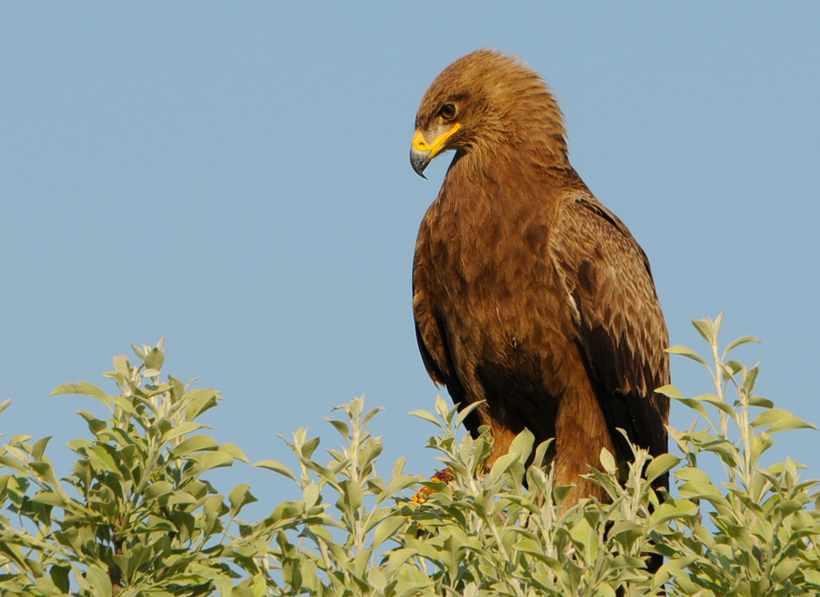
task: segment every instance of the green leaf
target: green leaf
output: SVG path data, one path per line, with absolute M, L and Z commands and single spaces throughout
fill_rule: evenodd
M 418 475 L 401 475 L 393 478 L 384 492 L 384 497 L 391 497 L 396 496 L 396 494 L 410 487 L 415 485 L 424 479 Z
M 774 571 L 774 578 L 779 581 L 787 580 L 791 578 L 800 565 L 800 559 L 792 557 L 794 558 L 785 558 L 778 563 Z
M 0 413 L 7 409 L 10 404 L 11 404 L 12 400 L 10 398 L 8 399 L 7 399 L 1 403 L 0 404 Z
M 695 398 L 696 400 L 707 403 L 727 414 L 734 417 L 734 411 L 732 406 L 723 401 L 714 394 L 703 394 Z
M 706 341 L 711 344 L 715 344 L 717 340 L 717 333 L 720 327 L 720 323 L 722 319 L 722 313 L 714 323 L 709 319 L 693 320 L 692 324 Z
M 198 452 L 217 450 L 219 447 L 218 443 L 211 437 L 204 435 L 195 435 L 185 440 L 172 451 L 172 458 L 179 458 L 192 452 Z
M 47 436 L 37 441 L 32 449 L 31 455 L 33 459 L 37 461 L 41 460 L 45 451 L 47 445 L 51 438 L 51 436 Z
M 69 575 L 71 571 L 71 566 L 59 564 L 53 564 L 50 569 L 50 576 L 55 585 L 62 593 L 67 594 L 70 589 L 70 584 Z
M 162 439 L 163 442 L 169 442 L 183 435 L 197 431 L 205 427 L 201 424 L 190 421 L 185 421 L 171 426 L 168 430 L 163 432 Z
M 93 564 L 88 567 L 86 574 L 86 579 L 92 589 L 94 596 L 111 597 L 113 588 L 111 581 L 107 573 L 97 566 Z
M 117 355 L 112 359 L 114 366 L 115 370 L 115 374 L 119 376 L 121 379 L 126 380 L 130 377 L 131 371 L 130 372 L 131 367 L 130 362 L 127 356 L 123 355 Z
M 291 501 L 280 502 L 271 514 L 265 521 L 267 524 L 271 524 L 279 522 L 286 518 L 286 520 L 295 519 L 304 514 L 305 506 L 303 502 Z
M 729 352 L 742 345 L 750 343 L 760 343 L 760 340 L 753 336 L 747 335 L 748 336 L 743 336 L 733 341 L 728 345 L 724 351 L 723 355 L 725 359 Z
M 67 505 L 68 501 L 56 491 L 39 491 L 32 498 L 33 502 L 59 507 L 63 507 Z
M 769 409 L 773 408 L 773 403 L 771 400 L 758 396 L 751 396 L 748 400 L 749 406 L 758 407 L 762 408 Z
M 757 377 L 759 373 L 759 367 L 756 366 L 749 369 L 746 373 L 743 378 L 743 391 L 748 397 L 753 391 L 755 386 L 755 382 Z
M 159 373 L 164 363 L 165 356 L 161 346 L 164 340 L 164 336 L 159 346 L 152 349 L 146 354 L 143 360 L 147 369 L 151 369 L 156 370 L 157 374 Z
M 89 428 L 92 432 L 96 435 L 102 430 L 106 428 L 107 426 L 105 422 L 97 418 L 92 414 L 84 410 L 80 410 L 76 412 L 86 420 Z
M 503 474 L 505 472 L 519 460 L 520 455 L 507 453 L 497 459 L 493 464 L 488 478 L 493 481 L 498 480 Z
M 114 458 L 105 445 L 96 445 L 87 450 L 88 461 L 95 470 L 100 471 L 104 471 L 114 473 L 118 476 L 121 475 Z
M 85 382 L 80 382 L 76 384 L 64 384 L 59 386 L 52 391 L 51 395 L 66 394 L 74 394 L 85 395 L 97 398 L 108 404 L 111 397 L 93 384 Z
M 701 402 L 695 399 L 689 398 L 681 398 L 676 400 L 694 410 L 705 419 L 709 420 L 709 416 L 708 412 Z
M 182 490 L 178 490 L 170 494 L 166 502 L 168 506 L 181 505 L 195 505 L 197 502 L 196 498 L 189 493 Z
M 534 440 L 534 435 L 529 429 L 524 428 L 513 440 L 507 453 L 515 454 L 519 458 L 530 456 Z
M 697 468 L 691 467 L 686 467 L 677 471 L 675 474 L 676 478 L 686 481 L 694 481 L 704 483 L 710 483 L 711 481 L 707 473 Z
M 308 483 L 303 489 L 303 496 L 304 504 L 308 507 L 314 506 L 320 502 L 321 498 L 320 490 L 319 486 L 315 483 Z
M 285 465 L 274 460 L 265 460 L 253 464 L 253 466 L 267 469 L 287 477 L 296 482 L 298 481 L 295 475 Z
M 469 404 L 465 407 L 461 409 L 456 419 L 456 426 L 461 426 L 468 416 L 475 410 L 487 401 L 481 400 Z
M 699 355 L 695 352 L 687 347 L 678 345 L 670 348 L 666 349 L 666 352 L 683 356 L 695 361 L 707 367 L 709 367 L 708 363 Z
M 226 453 L 222 452 L 213 452 L 197 455 L 191 459 L 195 461 L 201 466 L 202 470 L 209 470 L 215 468 L 230 466 L 233 464 L 233 457 Z
M 157 481 L 149 486 L 145 491 L 145 497 L 151 499 L 161 497 L 170 493 L 174 490 L 174 485 L 167 481 Z
M 137 415 L 137 411 L 134 406 L 131 400 L 120 396 L 115 396 L 110 398 L 111 403 L 112 403 L 123 412 L 129 415 L 133 416 Z
M 756 463 L 760 456 L 774 444 L 770 434 L 765 432 L 760 432 L 753 438 L 751 453 L 753 463 Z
M 307 441 L 301 446 L 300 455 L 305 459 L 310 459 L 316 449 L 320 444 L 321 439 L 318 437 L 311 439 Z
M 340 501 L 346 505 L 351 511 L 359 509 L 362 505 L 363 501 L 363 493 L 361 485 L 357 482 L 352 480 L 346 480 L 341 482 L 341 486 L 343 491 Z
M 814 588 L 820 587 L 820 569 L 813 570 L 809 569 L 803 571 L 804 578 L 813 585 L 815 586 Z
M 434 424 L 439 427 L 441 427 L 441 423 L 435 415 L 427 411 L 423 410 L 415 410 L 408 413 L 408 414 Z
M 402 516 L 392 516 L 383 521 L 376 527 L 373 538 L 373 547 L 377 548 L 382 545 L 385 541 L 395 536 L 398 530 L 407 525 L 407 519 Z
M 664 395 L 674 399 L 683 399 L 684 397 L 678 389 L 678 388 L 672 385 L 667 384 L 657 389 L 656 392 Z
M 651 482 L 665 474 L 679 464 L 681 459 L 669 453 L 665 454 L 662 454 L 654 458 L 649 464 L 646 469 L 646 481 Z
M 231 517 L 236 516 L 244 506 L 250 503 L 256 502 L 257 500 L 250 492 L 250 484 L 240 484 L 229 494 L 229 501 L 231 505 Z
M 787 411 L 782 409 L 773 408 L 759 414 L 751 423 L 753 428 L 767 427 L 768 434 L 772 434 L 783 431 L 803 428 L 816 429 L 814 425 L 806 422 Z
M 232 443 L 224 443 L 219 445 L 219 450 L 224 453 L 228 454 L 235 459 L 243 462 L 248 463 L 249 461 L 243 452 L 239 447 Z
M 455 407 L 451 408 L 448 402 L 439 394 L 436 398 L 435 405 L 435 410 L 438 415 L 443 419 L 448 422 L 452 421 L 452 417 L 454 416 Z
M 686 482 L 680 486 L 679 491 L 682 498 L 689 499 L 705 499 L 712 501 L 715 499 L 723 500 L 720 490 L 709 482 L 710 483 L 694 482 Z
M 350 430 L 348 425 L 342 421 L 336 420 L 332 420 L 326 417 L 324 419 L 331 423 L 338 432 L 345 438 L 349 437 Z
M 617 470 L 617 465 L 614 457 L 610 451 L 605 448 L 602 448 L 599 457 L 601 465 L 603 466 L 605 471 L 609 472 L 613 472 Z
M 31 469 L 41 478 L 47 482 L 52 487 L 58 487 L 59 483 L 51 463 L 47 461 L 42 460 L 37 462 L 32 462 L 30 465 Z
M 193 421 L 208 410 L 216 406 L 221 399 L 220 393 L 211 388 L 205 389 L 194 389 L 185 393 L 184 400 L 188 403 L 185 408 L 184 415 L 186 420 Z
M 361 425 L 364 427 L 372 420 L 374 416 L 384 409 L 383 407 L 376 407 L 367 412 L 362 419 Z

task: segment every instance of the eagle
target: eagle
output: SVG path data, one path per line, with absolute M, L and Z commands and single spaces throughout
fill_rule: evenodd
M 418 344 L 426 370 L 435 383 L 444 385 L 459 409 L 480 402 L 464 421 L 473 437 L 486 425 L 494 441 L 487 467 L 505 454 L 516 435 L 528 428 L 537 443 L 554 438 L 548 454 L 557 485 L 573 486 L 562 505 L 571 506 L 587 496 L 605 499 L 604 491 L 585 476 L 591 467 L 600 468 L 601 448 L 607 448 L 621 464 L 634 458 L 629 441 L 656 456 L 666 452 L 669 399 L 655 390 L 669 382 L 668 335 L 647 256 L 622 221 L 597 200 L 570 164 L 563 116 L 551 91 L 540 76 L 516 58 L 484 48 L 456 60 L 436 78 L 424 95 L 416 115 L 410 162 L 420 176 L 433 158 L 447 150 L 456 151 L 440 190 L 420 224 L 413 266 L 413 310 Z M 655 483 L 668 488 L 667 476 Z

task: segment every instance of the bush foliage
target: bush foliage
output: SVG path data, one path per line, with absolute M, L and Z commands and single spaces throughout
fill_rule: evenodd
M 320 440 L 300 429 L 287 444 L 297 460 L 294 469 L 272 459 L 256 463 L 298 486 L 302 499 L 276 504 L 266 518 L 251 523 L 240 519 L 243 507 L 256 500 L 245 483 L 223 495 L 206 480 L 209 470 L 248 460 L 237 446 L 217 443 L 198 419 L 221 400 L 215 389 L 195 389 L 170 376 L 162 382 L 163 346 L 136 348 L 137 366 L 123 356 L 114 358 L 114 371 L 105 375 L 115 381 L 120 395 L 109 395 L 89 382 L 59 386 L 54 393 L 92 395 L 108 408 L 107 420 L 81 410 L 91 436 L 68 443 L 78 458 L 70 474 L 60 480 L 45 451 L 49 440 L 13 435 L 0 449 L 0 589 L 3 595 L 383 595 L 390 597 L 418 595 L 645 595 L 812 595 L 820 593 L 820 526 L 818 481 L 803 481 L 793 460 L 764 467 L 761 457 L 772 446 L 774 433 L 811 426 L 754 393 L 758 367 L 747 368 L 730 356 L 734 348 L 755 339 L 742 337 L 720 352 L 718 346 L 720 318 L 693 322 L 710 347 L 709 360 L 682 346 L 669 350 L 702 363 L 711 373 L 713 392 L 686 399 L 671 385 L 661 390 L 696 413 L 696 420 L 687 431 L 671 431 L 675 452 L 652 460 L 639 449 L 625 483 L 620 483 L 613 456 L 603 451 L 600 469 L 589 472 L 611 498 L 606 504 L 592 500 L 570 509 L 560 507 L 568 488 L 555 487 L 548 468 L 524 464 L 543 462 L 547 445 L 534 446 L 531 434 L 523 432 L 507 454 L 485 472 L 483 465 L 491 447 L 489 436 L 459 438 L 456 432 L 464 416 L 439 397 L 434 412 L 414 411 L 438 429 L 427 444 L 456 478 L 448 485 L 406 474 L 401 459 L 387 477 L 375 469 L 383 443 L 366 428 L 379 409 L 366 411 L 362 398 L 338 408 L 338 416 L 329 420 L 342 439 L 323 465 L 316 459 Z M 669 471 L 676 483 L 671 495 L 656 495 L 649 482 Z M 662 553 L 665 564 L 653 575 L 643 562 L 648 553 Z M 722 475 L 708 476 L 700 466 L 702 458 L 713 458 L 722 465 Z M 410 499 L 423 484 L 433 491 L 428 501 L 418 504 Z

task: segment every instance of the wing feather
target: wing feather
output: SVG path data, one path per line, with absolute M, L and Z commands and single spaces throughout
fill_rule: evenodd
M 591 195 L 577 194 L 564 203 L 550 241 L 551 258 L 565 289 L 578 334 L 577 340 L 586 355 L 589 374 L 599 385 L 598 399 L 614 441 L 627 458 L 632 454 L 616 428 L 624 428 L 632 442 L 657 455 L 668 451 L 665 424 L 668 419 L 669 400 L 653 390 L 669 382 L 669 361 L 664 349 L 668 346 L 668 335 L 646 255 L 621 221 Z

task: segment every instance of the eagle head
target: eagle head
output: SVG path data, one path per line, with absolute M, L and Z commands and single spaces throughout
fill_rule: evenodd
M 446 150 L 453 150 L 462 154 L 474 151 L 484 151 L 493 155 L 500 149 L 525 142 L 539 143 L 549 152 L 566 158 L 565 130 L 562 116 L 556 101 L 539 74 L 514 58 L 493 50 L 482 49 L 460 58 L 449 66 L 435 79 L 423 97 L 416 115 L 410 158 L 413 169 L 422 177 L 425 169 L 436 156 Z

